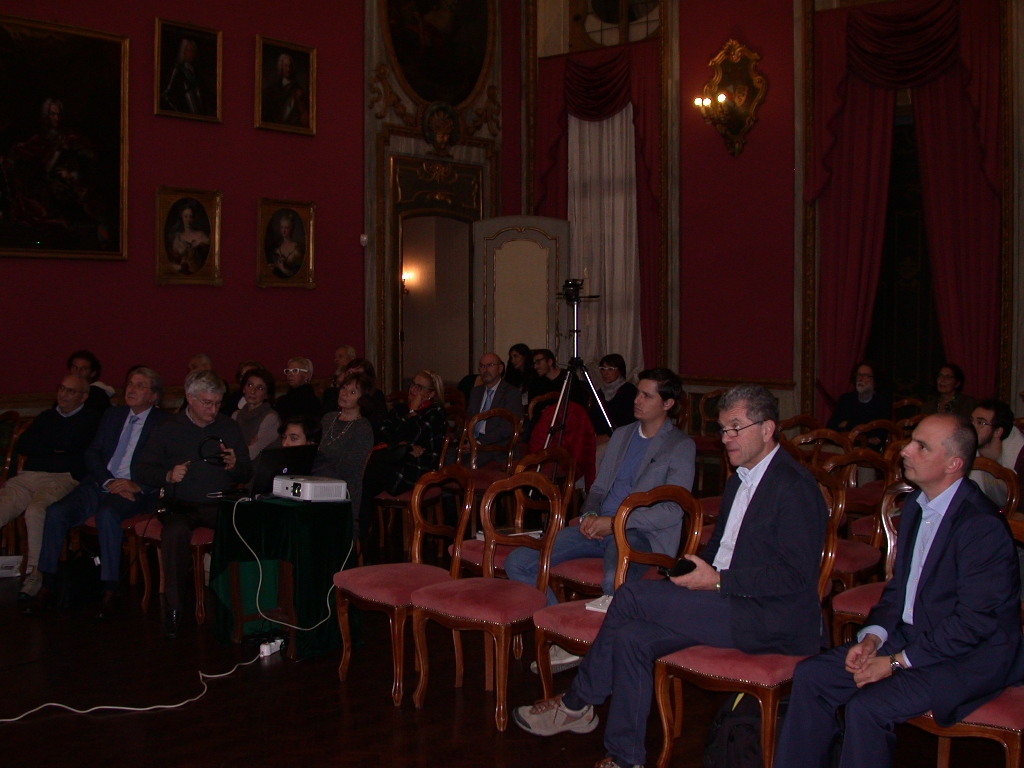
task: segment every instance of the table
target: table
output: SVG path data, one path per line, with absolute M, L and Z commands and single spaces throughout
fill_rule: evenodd
M 305 502 L 286 499 L 269 498 L 250 502 L 221 501 L 216 524 L 210 570 L 210 585 L 217 597 L 215 604 L 216 635 L 220 642 L 241 642 L 242 636 L 274 627 L 258 615 L 256 608 L 257 567 L 252 554 L 239 537 L 232 522 L 233 509 L 238 531 L 258 556 L 263 567 L 263 582 L 260 592 L 260 606 L 267 615 L 301 627 L 312 627 L 330 614 L 330 618 L 313 631 L 290 631 L 289 656 L 306 658 L 318 655 L 340 646 L 340 635 L 333 611 L 333 597 L 328 603 L 328 593 L 337 571 L 355 565 L 354 553 L 349 555 L 352 538 L 351 502 Z

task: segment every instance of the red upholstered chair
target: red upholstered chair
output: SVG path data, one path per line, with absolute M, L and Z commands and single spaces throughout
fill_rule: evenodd
M 674 422 L 675 426 L 683 432 L 686 433 L 688 429 L 691 416 L 692 400 L 689 394 L 685 391 L 681 391 L 677 407 L 677 413 Z
M 673 679 L 683 679 L 705 690 L 742 692 L 757 698 L 761 709 L 761 746 L 765 768 L 772 768 L 775 743 L 778 702 L 790 689 L 796 664 L 806 657 L 775 654 L 748 654 L 735 649 L 725 649 L 706 646 L 691 646 L 663 657 L 654 664 L 654 690 L 663 729 L 662 749 L 657 762 L 658 768 L 667 768 L 671 760 L 673 739 L 680 733 L 682 713 L 681 685 L 672 686 Z M 830 511 L 819 571 L 818 594 L 823 601 L 828 593 L 838 525 L 844 503 L 844 488 L 829 475 L 816 475 Z
M 576 461 L 564 447 L 550 447 L 528 455 L 521 459 L 516 466 L 514 475 L 529 471 L 537 472 L 557 483 L 563 499 L 570 499 L 572 495 L 576 470 Z M 484 540 L 475 537 L 462 542 L 461 559 L 463 569 L 478 576 L 483 573 Z M 516 494 L 511 525 L 518 532 L 523 532 L 525 514 L 527 510 L 549 511 L 548 499 L 530 499 L 524 494 Z M 494 564 L 496 575 L 504 576 L 504 562 L 508 555 L 515 547 L 505 545 L 497 545 L 495 549 Z M 450 546 L 449 553 L 453 552 Z
M 411 594 L 414 635 L 420 675 L 414 698 L 416 708 L 423 706 L 429 674 L 429 664 L 425 630 L 427 621 L 432 620 L 455 631 L 456 687 L 461 687 L 463 671 L 460 632 L 464 630 L 476 630 L 484 632 L 486 690 L 495 690 L 495 721 L 499 732 L 507 727 L 507 663 L 513 636 L 520 635 L 532 626 L 532 614 L 545 606 L 550 554 L 554 539 L 563 522 L 565 503 L 556 487 L 540 473 L 526 472 L 493 483 L 484 495 L 481 507 L 481 520 L 485 537 L 483 577 L 448 581 L 420 588 Z M 492 518 L 497 499 L 511 492 L 519 495 L 533 489 L 549 500 L 551 511 L 544 535 L 539 539 L 501 535 L 496 531 Z M 540 550 L 537 584 L 533 586 L 510 580 L 494 578 L 494 554 L 498 544 L 527 546 Z
M 938 726 L 930 713 L 911 719 L 909 723 L 939 737 L 937 767 L 948 768 L 950 751 L 950 738 L 982 738 L 997 741 L 1003 746 L 1006 768 L 1022 768 L 1024 749 L 1022 738 L 1024 731 L 1024 686 L 1016 686 L 1005 689 L 999 696 L 983 705 L 959 722 L 949 727 Z M 1012 518 L 1009 522 L 1016 542 L 1024 543 L 1024 522 Z M 1022 605 L 1022 617 L 1024 617 L 1024 605 Z
M 0 437 L 4 442 L 0 443 L 2 454 L 2 464 L 0 464 L 0 488 L 4 485 L 11 470 L 15 447 L 20 432 L 18 428 L 21 422 L 21 418 L 17 411 L 10 410 L 0 414 Z
M 1018 510 L 1020 493 L 1019 488 L 1019 480 L 1014 470 L 1004 467 L 994 460 L 979 456 L 974 459 L 972 470 L 987 473 L 1005 486 L 1007 493 L 1007 500 L 1000 511 L 1009 518 L 1015 515 Z
M 871 517 L 871 523 L 859 526 L 858 530 L 866 530 L 869 535 L 855 537 L 877 548 L 880 546 L 881 532 L 878 523 L 881 501 L 885 489 L 893 480 L 893 468 L 881 455 L 870 449 L 857 448 L 846 454 L 829 456 L 823 466 L 826 471 L 837 475 L 846 487 L 847 514 L 856 516 L 854 522 L 865 517 Z M 858 476 L 861 468 L 873 471 L 874 479 L 863 484 L 858 484 Z
M 848 641 L 851 635 L 850 625 L 863 623 L 870 611 L 880 598 L 886 582 L 892 578 L 896 554 L 897 528 L 896 518 L 907 495 L 916 489 L 902 480 L 890 485 L 883 495 L 880 517 L 886 550 L 885 569 L 885 581 L 854 587 L 832 596 L 832 644 L 838 645 Z
M 892 407 L 892 421 L 897 422 L 909 415 L 919 414 L 923 404 L 920 399 L 909 397 L 893 402 Z
M 806 414 L 800 414 L 793 417 L 779 421 L 778 430 L 781 434 L 786 434 L 786 437 L 791 439 L 793 436 L 820 429 L 821 425 L 813 416 Z
M 0 548 L 9 555 L 21 554 L 22 560 L 19 570 L 23 576 L 26 570 L 28 551 L 28 541 L 27 528 L 24 515 L 19 515 L 0 529 Z M 3 472 L 0 476 L 0 488 L 8 478 L 15 475 L 22 470 L 25 460 L 24 455 L 14 459 L 16 444 L 20 436 L 31 424 L 34 418 L 25 418 L 18 421 L 12 429 L 11 437 L 8 446 Z
M 151 592 L 151 576 L 148 555 L 149 549 L 156 547 L 158 552 L 159 582 L 159 593 L 164 593 L 164 574 L 160 547 L 162 539 L 162 524 L 158 516 L 154 515 L 137 521 L 134 529 L 140 545 L 139 562 L 143 577 L 143 594 L 141 606 L 144 613 L 148 611 Z M 214 532 L 211 528 L 199 527 L 193 530 L 190 542 L 193 558 L 193 571 L 195 590 L 195 613 L 197 624 L 203 624 L 205 620 L 205 575 L 204 556 L 212 547 Z
M 677 503 L 683 512 L 684 520 L 678 556 L 696 553 L 702 518 L 701 503 L 682 487 L 665 485 L 642 493 L 634 493 L 625 498 L 616 513 L 613 529 L 619 556 L 615 579 L 615 589 L 624 584 L 629 564 L 635 562 L 655 566 L 671 567 L 677 558 L 661 554 L 637 552 L 630 547 L 626 538 L 626 527 L 629 516 L 636 510 L 667 501 Z M 548 699 L 553 695 L 549 648 L 553 643 L 577 655 L 585 654 L 600 630 L 605 614 L 585 609 L 588 601 L 574 600 L 543 608 L 534 614 L 535 636 L 538 672 L 543 685 L 543 698 Z
M 905 436 L 909 436 L 917 425 L 926 415 L 921 413 L 900 420 L 896 423 L 902 431 Z
M 902 429 L 892 421 L 887 419 L 878 419 L 855 427 L 849 433 L 849 438 L 852 445 L 858 448 L 869 448 L 868 440 L 870 432 L 883 430 L 887 433 L 880 450 L 882 451 L 893 442 L 905 438 Z
M 849 453 L 852 449 L 852 445 L 847 435 L 828 429 L 820 429 L 795 436 L 790 442 L 801 452 L 801 459 L 804 464 L 814 464 L 820 466 L 832 455 Z
M 716 389 L 703 394 L 698 404 L 698 412 L 700 419 L 700 426 L 699 433 L 693 436 L 696 446 L 696 461 L 698 465 L 697 480 L 697 492 L 702 493 L 704 486 L 705 469 L 709 460 L 716 459 L 719 463 L 719 487 L 723 486 L 726 478 L 725 468 L 728 464 L 722 442 L 718 430 L 718 400 L 728 391 L 725 389 Z
M 136 585 L 140 565 L 139 558 L 139 544 L 135 529 L 137 524 L 144 523 L 152 517 L 154 513 L 143 513 L 123 520 L 120 525 L 123 536 L 123 551 L 129 562 L 129 582 L 132 586 Z M 97 530 L 95 516 L 90 516 L 77 528 L 72 530 L 71 543 L 71 549 L 76 548 L 76 542 L 81 532 L 97 536 Z
M 456 579 L 459 574 L 460 550 L 473 503 L 474 493 L 473 481 L 466 469 L 458 465 L 452 465 L 442 470 L 424 474 L 412 489 L 409 508 L 413 519 L 411 562 L 370 565 L 339 572 L 334 576 L 336 611 L 344 648 L 338 670 L 340 681 L 345 682 L 350 661 L 352 646 L 349 625 L 348 607 L 351 603 L 362 609 L 384 612 L 388 617 L 391 629 L 393 664 L 392 698 L 395 706 L 400 706 L 403 696 L 404 652 L 404 630 L 413 592 L 421 587 Z M 431 524 L 423 512 L 429 492 L 440 494 L 442 490 L 454 492 L 459 501 L 460 513 L 456 527 Z M 450 570 L 422 563 L 423 538 L 428 535 L 453 539 L 453 556 Z

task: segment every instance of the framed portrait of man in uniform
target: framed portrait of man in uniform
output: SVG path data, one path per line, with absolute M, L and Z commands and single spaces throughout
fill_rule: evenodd
M 316 49 L 273 39 L 257 36 L 256 53 L 255 127 L 312 135 L 316 134 Z
M 221 123 L 222 32 L 157 18 L 155 34 L 155 63 L 154 114 Z

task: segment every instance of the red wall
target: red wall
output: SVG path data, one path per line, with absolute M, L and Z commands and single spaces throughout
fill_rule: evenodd
M 792 380 L 793 361 L 794 115 L 793 6 L 791 0 L 691 0 L 680 5 L 681 198 L 680 202 L 681 370 L 685 376 Z M 712 74 L 708 62 L 731 37 L 762 56 L 758 67 L 768 80 L 768 91 L 743 152 L 734 159 L 713 127 L 704 123 L 693 103 Z
M 362 3 L 271 3 L 242 0 L 126 0 L 105 3 L 92 0 L 4 0 L 2 13 L 129 36 L 130 42 L 128 260 L 124 262 L 18 259 L 0 259 L 0 305 L 4 322 L 0 340 L 0 393 L 50 391 L 58 384 L 68 352 L 80 347 L 92 349 L 104 364 L 103 380 L 117 387 L 130 364 L 145 363 L 155 368 L 171 386 L 181 384 L 190 355 L 200 351 L 210 354 L 218 371 L 230 378 L 240 359 L 258 358 L 278 376 L 290 354 L 309 355 L 319 377 L 333 369 L 333 349 L 341 342 L 363 347 L 363 251 L 358 242 L 363 224 L 363 42 Z M 223 124 L 215 124 L 153 115 L 154 24 L 157 17 L 223 30 Z M 223 191 L 221 257 L 222 287 L 155 285 L 155 192 L 158 185 Z M 318 48 L 317 137 L 311 137 L 253 128 L 255 35 L 259 34 Z M 256 207 L 259 196 L 315 202 L 315 290 L 257 288 L 255 281 L 257 242 Z

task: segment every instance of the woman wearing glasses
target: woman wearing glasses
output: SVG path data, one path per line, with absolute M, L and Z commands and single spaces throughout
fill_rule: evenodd
M 262 450 L 277 439 L 281 419 L 271 405 L 276 385 L 269 371 L 256 368 L 245 373 L 241 382 L 241 390 L 245 403 L 230 416 L 237 422 L 247 446 L 250 459 L 254 460 Z
M 283 422 L 294 416 L 310 416 L 318 419 L 321 413 L 321 405 L 310 383 L 313 375 L 313 366 L 310 360 L 304 357 L 294 357 L 289 359 L 284 370 L 285 377 L 289 388 L 287 393 L 278 398 L 275 407 Z
M 963 389 L 965 382 L 965 377 L 962 369 L 956 364 L 946 363 L 939 370 L 936 377 L 936 388 L 938 396 L 926 401 L 922 407 L 922 413 L 926 414 L 943 413 L 958 413 L 970 419 L 976 406 L 976 401 L 968 395 L 963 394 Z
M 612 423 L 612 429 L 609 429 L 596 402 L 591 404 L 590 415 L 599 443 L 607 442 L 613 430 L 631 423 L 635 422 L 633 408 L 638 389 L 626 379 L 626 365 L 623 357 L 618 354 L 609 354 L 601 359 L 599 369 L 601 385 L 597 387 L 598 394 Z

